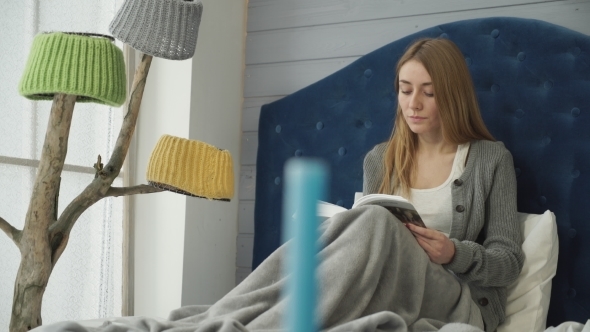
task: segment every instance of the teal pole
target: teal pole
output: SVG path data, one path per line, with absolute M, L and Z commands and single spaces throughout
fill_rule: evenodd
M 285 265 L 288 274 L 285 292 L 287 299 L 287 309 L 284 319 L 286 330 L 290 332 L 313 332 L 318 331 L 318 324 L 316 316 L 317 296 L 316 276 L 318 241 L 318 236 L 317 200 L 325 200 L 329 171 L 325 163 L 317 159 L 293 158 L 287 161 L 284 171 L 283 220 L 284 238 L 291 241 L 287 246 L 287 253 Z

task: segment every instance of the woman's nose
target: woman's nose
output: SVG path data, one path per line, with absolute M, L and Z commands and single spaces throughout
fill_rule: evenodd
M 418 94 L 417 93 L 413 93 L 410 97 L 409 106 L 411 109 L 420 109 L 421 107 L 421 101 Z

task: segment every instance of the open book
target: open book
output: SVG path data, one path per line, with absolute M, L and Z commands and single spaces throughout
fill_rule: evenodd
M 391 213 L 404 223 L 409 222 L 418 226 L 426 227 L 418 213 L 412 204 L 406 199 L 400 196 L 381 194 L 368 194 L 370 195 L 363 196 L 354 202 L 352 209 L 361 206 L 373 204 L 382 206 L 389 210 Z M 336 214 L 347 210 L 346 208 L 330 203 L 322 201 L 318 201 L 317 212 L 319 217 L 329 218 Z

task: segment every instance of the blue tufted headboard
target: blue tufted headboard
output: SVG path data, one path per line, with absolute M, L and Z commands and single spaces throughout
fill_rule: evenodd
M 585 322 L 590 316 L 590 220 L 590 36 L 537 20 L 500 17 L 453 22 L 430 28 L 393 42 L 364 56 L 341 70 L 287 97 L 262 107 L 259 124 L 259 145 L 257 159 L 254 256 L 253 263 L 254 268 L 280 245 L 281 228 L 282 174 L 285 161 L 294 156 L 311 156 L 325 158 L 331 167 L 330 201 L 350 208 L 355 192 L 362 191 L 362 162 L 367 151 L 390 136 L 397 99 L 393 87 L 395 64 L 408 44 L 420 37 L 442 37 L 452 39 L 463 52 L 473 78 L 484 120 L 495 138 L 504 142 L 513 155 L 518 183 L 518 207 L 520 212 L 542 213 L 549 208 L 557 217 L 560 247 L 557 274 L 554 278 L 548 324 L 555 326 L 564 321 Z

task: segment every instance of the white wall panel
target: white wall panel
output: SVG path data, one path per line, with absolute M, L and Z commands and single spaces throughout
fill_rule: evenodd
M 236 285 L 242 282 L 251 272 L 252 271 L 251 268 L 237 267 L 236 272 Z
M 273 102 L 285 96 L 283 95 L 279 95 L 281 96 L 269 96 L 257 97 L 245 98 L 243 103 L 243 107 L 246 108 L 259 107 L 265 104 Z
M 238 231 L 241 234 L 254 234 L 254 201 L 240 201 L 239 206 Z
M 260 114 L 260 106 L 258 107 L 243 108 L 242 113 L 242 130 L 245 134 L 247 132 L 257 131 L 259 118 Z
M 237 256 L 237 267 L 247 267 L 247 268 L 251 267 L 253 248 L 254 234 L 240 234 L 237 238 L 237 245 L 238 249 Z
M 240 171 L 239 188 L 238 197 L 240 201 L 251 200 L 252 202 L 255 198 L 256 171 L 256 166 L 242 166 Z
M 550 2 L 533 5 L 512 5 L 509 12 L 502 7 L 454 12 L 446 12 L 420 17 L 406 17 L 334 24 L 301 28 L 275 30 L 249 33 L 247 38 L 246 61 L 248 65 L 332 58 L 355 57 L 361 56 L 403 37 L 430 27 L 459 20 L 497 16 L 507 16 L 539 19 L 564 26 L 574 30 L 590 33 L 590 2 L 580 0 L 563 2 Z
M 261 65 L 247 66 L 245 73 L 246 75 L 244 85 L 244 97 L 255 97 L 285 95 L 290 94 L 333 73 L 351 63 L 358 58 L 342 58 L 340 59 L 318 60 L 311 61 L 282 63 L 267 65 Z
M 241 153 L 241 165 L 245 166 L 246 165 L 255 165 L 256 163 L 257 152 L 258 144 L 258 136 L 257 132 L 250 132 L 242 134 Z
M 546 2 L 555 2 L 555 0 L 496 0 L 492 1 L 472 0 L 413 0 L 409 1 L 379 0 L 364 1 L 326 0 L 249 0 L 248 32 L 268 30 L 351 22 L 376 20 L 380 19 L 411 16 L 421 16 L 434 13 L 455 12 L 477 9 L 503 8 L 520 4 L 530 4 Z
M 273 102 L 285 96 L 272 96 L 270 97 L 259 97 L 247 98 L 244 100 L 242 114 L 242 132 L 248 132 L 257 131 L 260 113 L 261 106 Z

